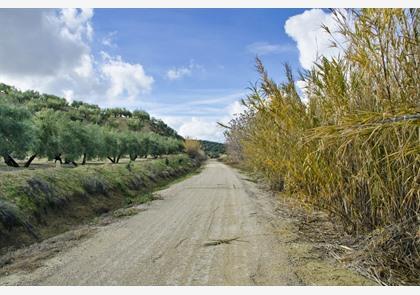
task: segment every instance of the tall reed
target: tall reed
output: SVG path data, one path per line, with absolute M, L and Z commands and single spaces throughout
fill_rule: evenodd
M 269 77 L 261 61 L 257 59 L 257 69 L 260 75 L 260 81 L 243 102 L 248 110 L 239 118 L 231 121 L 225 133 L 228 145 L 239 144 L 241 148 L 229 149 L 237 159 L 241 159 L 250 168 L 263 174 L 275 188 L 284 189 L 308 204 L 328 211 L 340 218 L 350 233 L 361 233 L 401 223 L 410 224 L 413 233 L 412 244 L 419 248 L 420 176 L 420 74 L 419 9 L 362 9 L 358 10 L 332 10 L 338 25 L 338 32 L 344 41 L 339 44 L 334 43 L 333 32 L 327 27 L 323 28 L 332 35 L 332 46 L 341 46 L 342 54 L 336 58 L 321 57 L 310 71 L 303 72 L 300 78 L 306 86 L 303 94 L 296 90 L 296 81 L 289 66 L 285 67 L 286 81 L 278 84 Z M 303 95 L 309 103 L 304 103 Z

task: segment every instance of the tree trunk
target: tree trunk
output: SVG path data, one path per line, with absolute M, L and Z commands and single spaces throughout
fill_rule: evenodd
M 65 159 L 64 164 L 73 164 L 76 168 L 78 165 L 75 161 L 71 160 Z
M 135 161 L 137 159 L 137 155 L 130 155 L 130 157 L 131 161 Z
M 119 163 L 119 161 L 121 157 L 121 155 L 118 155 L 117 160 L 116 158 L 116 163 Z
M 8 166 L 13 167 L 17 167 L 15 168 L 19 167 L 19 165 L 9 154 L 5 154 L 4 156 L 3 154 L 4 161 L 7 165 Z
M 38 154 L 33 154 L 24 165 L 25 168 L 28 168 L 33 160 L 34 160 L 37 155 Z
M 60 163 L 61 164 L 63 164 L 63 162 L 61 158 L 61 154 L 59 154 L 54 158 L 55 162 L 54 162 L 55 164 L 58 160 Z
M 85 152 L 83 155 L 82 165 L 85 165 L 86 163 L 87 154 Z
M 113 163 L 115 163 L 115 160 L 110 157 L 106 157 Z

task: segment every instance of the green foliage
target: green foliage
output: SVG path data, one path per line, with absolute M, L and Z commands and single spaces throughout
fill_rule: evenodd
M 149 142 L 149 154 L 155 158 L 156 158 L 161 155 L 165 154 L 166 148 L 164 145 L 164 142 L 162 137 L 155 133 L 150 133 L 148 134 Z
M 200 141 L 202 148 L 207 155 L 211 158 L 216 158 L 225 153 L 225 145 L 221 143 L 211 141 L 201 140 Z
M 148 136 L 145 134 L 140 134 L 133 132 L 129 132 L 127 135 L 126 139 L 126 143 L 127 153 L 130 157 L 130 159 L 134 161 L 137 157 L 144 157 L 148 155 L 149 153 L 150 140 Z
M 41 157 L 46 157 L 51 160 L 55 158 L 60 152 L 60 123 L 62 119 L 60 114 L 52 110 L 45 110 L 37 113 L 34 119 L 37 133 L 36 140 L 32 149 L 34 153 Z
M 150 121 L 150 129 L 151 131 L 163 136 L 174 137 L 179 139 L 183 139 L 176 133 L 177 132 L 165 124 L 162 120 L 159 120 L 155 118 L 152 118 Z
M 89 160 L 96 158 L 100 158 L 102 154 L 103 146 L 105 145 L 104 140 L 104 134 L 103 129 L 101 126 L 94 124 L 87 124 L 81 128 L 84 129 L 84 135 L 81 139 L 82 145 L 82 153 L 86 155 L 86 159 Z
M 100 157 L 102 158 L 109 157 L 113 160 L 111 161 L 116 161 L 116 159 L 120 152 L 120 150 L 119 133 L 115 131 L 111 130 L 103 130 L 103 137 L 104 143 L 103 147 L 100 152 Z
M 19 157 L 23 157 L 30 148 L 34 138 L 34 130 L 31 119 L 30 113 L 25 108 L 4 102 L 0 102 L 0 155 L 4 156 L 7 155 L 13 155 Z

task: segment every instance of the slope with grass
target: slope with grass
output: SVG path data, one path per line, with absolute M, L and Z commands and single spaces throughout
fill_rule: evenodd
M 186 154 L 170 156 L 166 158 L 140 162 L 130 162 L 125 165 L 116 165 L 110 164 L 91 166 L 81 166 L 74 168 L 66 168 L 62 167 L 37 170 L 24 170 L 12 172 L 4 172 L 0 174 L 0 249 L 6 250 L 10 246 L 20 247 L 51 236 L 69 229 L 73 225 L 78 224 L 100 214 L 136 203 L 148 201 L 151 197 L 151 191 L 196 169 L 200 164 L 197 160 L 191 159 Z

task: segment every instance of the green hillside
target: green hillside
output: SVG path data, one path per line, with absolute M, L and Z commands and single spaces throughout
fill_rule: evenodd
M 201 146 L 204 151 L 210 158 L 214 158 L 218 157 L 222 154 L 225 153 L 225 145 L 221 143 L 211 141 L 201 140 L 200 139 Z
M 170 154 L 182 151 L 182 137 L 161 120 L 152 117 L 146 112 L 142 110 L 129 111 L 123 108 L 112 108 L 104 109 L 99 106 L 78 101 L 69 102 L 65 99 L 54 95 L 44 94 L 34 91 L 21 91 L 12 86 L 0 84 L 0 154 L 8 166 L 18 167 L 17 159 L 27 159 L 25 166 L 29 166 L 32 160 L 37 157 L 45 157 L 51 160 L 76 164 L 79 160 L 83 164 L 89 159 L 108 159 L 113 162 L 118 162 L 121 157 L 128 156 L 133 160 L 150 155 L 156 157 L 165 154 Z

